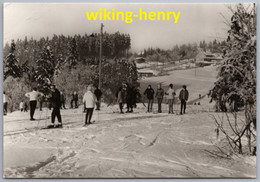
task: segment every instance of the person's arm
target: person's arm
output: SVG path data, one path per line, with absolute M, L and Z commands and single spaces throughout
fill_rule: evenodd
M 96 102 L 97 104 L 97 96 L 96 98 L 95 94 L 93 94 L 95 104 Z
M 163 89 L 162 88 L 162 96 L 163 98 L 165 93 Z
M 41 100 L 39 101 L 43 101 L 43 98 L 44 94 L 40 92 L 38 92 L 38 96 L 37 97 Z
M 189 96 L 189 92 L 187 90 L 187 97 L 186 102 L 188 100 Z
M 147 92 L 147 88 L 144 93 L 145 96 Z
M 118 93 L 117 102 L 119 102 L 122 98 L 122 94 L 120 90 Z
M 39 93 L 39 94 L 42 98 L 44 95 L 44 94 L 40 92 Z
M 86 94 L 84 94 L 82 102 L 85 103 L 85 99 L 86 101 L 85 96 Z
M 179 94 L 179 100 L 181 100 L 182 89 Z
M 26 93 L 25 96 L 29 98 L 30 97 L 30 93 Z

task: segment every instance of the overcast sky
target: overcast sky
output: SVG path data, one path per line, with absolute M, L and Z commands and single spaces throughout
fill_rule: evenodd
M 13 39 L 28 37 L 32 37 L 36 39 L 47 36 L 52 37 L 53 34 L 60 35 L 60 34 L 67 35 L 99 33 L 100 29 L 100 23 L 105 24 L 104 31 L 111 33 L 118 31 L 125 33 L 129 33 L 131 37 L 131 46 L 133 51 L 139 51 L 148 47 L 158 47 L 166 49 L 171 48 L 177 44 L 200 42 L 202 39 L 207 41 L 215 39 L 222 40 L 226 39 L 228 27 L 223 23 L 224 19 L 220 14 L 221 13 L 229 20 L 231 15 L 225 4 L 91 4 L 83 3 L 79 4 L 75 3 L 66 4 L 34 3 L 6 3 L 4 6 L 4 43 L 9 42 Z M 132 23 L 127 24 L 123 21 L 88 21 L 86 17 L 86 11 L 99 11 L 99 8 L 105 8 L 109 10 L 115 9 L 115 11 L 132 11 L 137 15 L 141 7 L 145 12 L 156 11 L 171 11 L 180 12 L 180 16 L 177 24 L 174 23 L 174 19 L 167 21 L 144 21 L 134 18 Z

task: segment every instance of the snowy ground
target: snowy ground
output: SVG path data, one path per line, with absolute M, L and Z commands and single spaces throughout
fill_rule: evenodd
M 155 91 L 157 83 L 162 83 L 166 91 L 168 84 L 173 83 L 178 95 L 181 85 L 186 84 L 190 93 L 190 103 L 187 107 L 187 115 L 168 115 L 165 100 L 163 102 L 163 113 L 146 113 L 147 108 L 140 104 L 134 109 L 134 113 L 119 114 L 117 105 L 108 107 L 103 105 L 100 112 L 95 111 L 93 118 L 97 123 L 83 128 L 84 118 L 81 105 L 78 109 L 61 110 L 64 127 L 60 129 L 41 130 L 41 128 L 49 124 L 51 111 L 45 108 L 41 113 L 38 109 L 35 114 L 36 121 L 29 121 L 29 113 L 13 112 L 4 117 L 4 177 L 9 178 L 110 178 L 118 177 L 123 178 L 172 178 L 231 177 L 256 178 L 256 157 L 237 155 L 230 156 L 216 155 L 219 151 L 217 147 L 224 137 L 222 134 L 218 140 L 216 139 L 215 126 L 213 119 L 209 116 L 209 112 L 213 115 L 213 103 L 209 103 L 209 99 L 206 95 L 200 102 L 201 106 L 192 104 L 198 99 L 198 94 L 205 95 L 212 86 L 217 74 L 216 68 L 211 66 L 203 68 L 197 68 L 195 76 L 195 69 L 173 71 L 167 76 L 147 78 L 141 81 L 141 94 L 148 84 L 152 84 Z M 175 105 L 174 112 L 179 113 L 179 106 Z M 156 103 L 153 111 L 157 110 Z
M 256 177 L 256 158 L 252 157 L 238 156 L 230 159 L 217 157 L 208 153 L 207 151 L 216 151 L 215 143 L 217 142 L 214 131 L 215 127 L 214 123 L 201 106 L 188 106 L 186 115 L 168 115 L 166 110 L 167 106 L 163 105 L 163 113 L 146 113 L 146 108 L 139 104 L 133 113 L 123 114 L 118 114 L 118 106 L 112 106 L 108 107 L 103 105 L 100 112 L 95 111 L 93 118 L 97 123 L 82 128 L 83 122 L 82 108 L 62 110 L 62 117 L 65 128 L 59 129 L 39 130 L 51 121 L 45 117 L 51 114 L 46 108 L 41 112 L 37 110 L 35 114 L 36 121 L 28 121 L 29 113 L 13 112 L 4 117 L 4 177 L 9 178 L 101 178 L 112 178 L 116 177 L 127 178 L 133 178 L 174 177 L 179 178 L 224 177 Z M 155 104 L 154 110 L 158 109 Z M 176 105 L 175 112 L 178 109 Z

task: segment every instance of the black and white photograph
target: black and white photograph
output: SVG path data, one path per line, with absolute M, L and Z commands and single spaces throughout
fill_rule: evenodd
M 90 179 L 127 178 L 134 179 L 183 178 L 187 179 L 200 178 L 257 178 L 257 133 L 256 129 L 257 115 L 256 78 L 257 50 L 257 3 L 89 3 L 53 3 L 47 2 L 29 3 L 5 2 L 3 6 L 3 114 L 2 118 L 3 132 L 3 178 L 36 179 L 46 178 L 51 179 Z

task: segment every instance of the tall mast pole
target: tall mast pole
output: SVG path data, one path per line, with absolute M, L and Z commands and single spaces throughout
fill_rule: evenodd
M 99 65 L 99 86 L 98 86 L 100 90 L 101 88 L 101 64 L 102 60 L 101 62 L 102 58 L 102 43 L 103 29 L 104 26 L 102 22 L 101 24 L 100 35 L 100 50 Z

